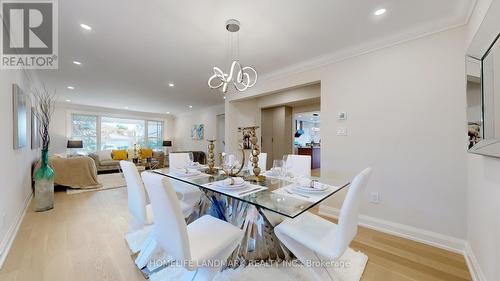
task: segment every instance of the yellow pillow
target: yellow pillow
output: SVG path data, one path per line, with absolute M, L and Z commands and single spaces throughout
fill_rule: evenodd
M 126 150 L 112 150 L 113 161 L 114 160 L 127 160 L 128 158 L 128 154 Z
M 148 148 L 142 148 L 144 149 L 140 149 L 139 154 L 142 159 L 148 158 L 149 157 L 153 157 L 153 150 Z

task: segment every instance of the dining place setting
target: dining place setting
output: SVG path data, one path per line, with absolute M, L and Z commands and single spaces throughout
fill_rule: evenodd
M 272 192 L 277 202 L 280 197 L 291 197 L 303 201 L 307 201 L 313 203 L 321 201 L 330 194 L 344 187 L 347 183 L 339 182 L 335 185 L 322 183 L 320 178 L 310 176 L 310 169 L 305 169 L 301 165 L 308 161 L 299 161 L 303 159 L 300 155 L 298 161 L 294 161 L 294 157 L 299 155 L 285 155 L 282 160 L 274 160 L 272 168 L 268 171 L 263 171 L 261 175 L 267 179 L 261 182 L 250 179 L 254 175 L 252 163 L 252 156 L 249 157 L 248 164 L 244 163 L 245 159 L 239 159 L 235 154 L 222 154 L 219 166 L 215 167 L 216 172 L 211 174 L 205 173 L 207 166 L 191 161 L 188 154 L 183 156 L 184 161 L 177 162 L 174 160 L 175 165 L 168 173 L 159 172 L 174 179 L 180 180 L 205 189 L 225 195 L 240 198 L 264 191 Z M 264 167 L 257 167 L 262 170 L 265 170 L 265 164 L 261 161 Z M 254 201 L 259 201 L 257 196 L 254 195 Z M 297 171 L 307 171 L 304 173 L 298 173 Z M 268 194 L 261 197 L 268 197 L 271 195 Z

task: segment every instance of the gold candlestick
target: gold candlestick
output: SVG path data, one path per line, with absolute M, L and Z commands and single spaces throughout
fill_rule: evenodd
M 259 162 L 260 148 L 258 144 L 258 139 L 256 135 L 256 130 L 260 127 L 256 126 L 251 126 L 253 127 L 238 128 L 243 132 L 243 137 L 244 139 L 249 137 L 249 140 L 252 145 L 252 156 L 251 160 L 253 169 L 253 175 L 248 176 L 247 175 L 246 180 L 258 182 L 262 182 L 265 181 L 266 177 L 262 175 L 260 175 L 261 169 L 258 165 L 259 165 Z
M 208 168 L 206 171 L 206 173 L 211 174 L 215 174 L 217 173 L 217 169 L 215 169 L 215 160 L 214 149 L 215 147 L 214 142 L 217 140 L 206 140 L 209 142 L 208 147 L 208 155 L 207 160 Z

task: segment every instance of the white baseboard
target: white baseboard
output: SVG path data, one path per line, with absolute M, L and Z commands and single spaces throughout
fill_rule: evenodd
M 477 259 L 475 255 L 474 254 L 472 249 L 468 243 L 466 243 L 464 256 L 471 275 L 473 281 L 486 281 L 485 275 L 484 274 L 481 269 Z
M 9 228 L 4 238 L 0 244 L 0 269 L 2 268 L 11 247 L 15 238 L 22 221 L 26 212 L 33 195 L 32 191 L 30 193 L 25 199 L 24 203 L 18 211 L 13 224 Z
M 466 241 L 461 239 L 425 230 L 410 226 L 392 222 L 376 218 L 363 215 L 360 215 L 359 224 L 364 227 L 404 238 L 429 245 L 460 254 L 464 254 Z M 336 208 L 320 205 L 320 214 L 331 217 L 338 218 L 340 210 Z

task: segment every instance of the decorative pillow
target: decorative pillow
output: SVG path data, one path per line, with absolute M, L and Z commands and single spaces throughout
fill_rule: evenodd
M 128 154 L 126 150 L 112 150 L 113 160 L 128 160 Z
M 99 161 L 113 160 L 112 159 L 112 155 L 111 157 L 112 152 L 109 150 L 102 150 L 104 151 L 100 151 L 96 154 L 99 156 Z
M 142 148 L 141 150 L 140 148 L 139 154 L 142 159 L 146 159 L 146 158 L 154 156 L 153 155 L 153 150 L 148 148 Z
M 134 156 L 134 149 L 129 149 L 127 150 L 128 156 L 128 160 L 132 160 Z

